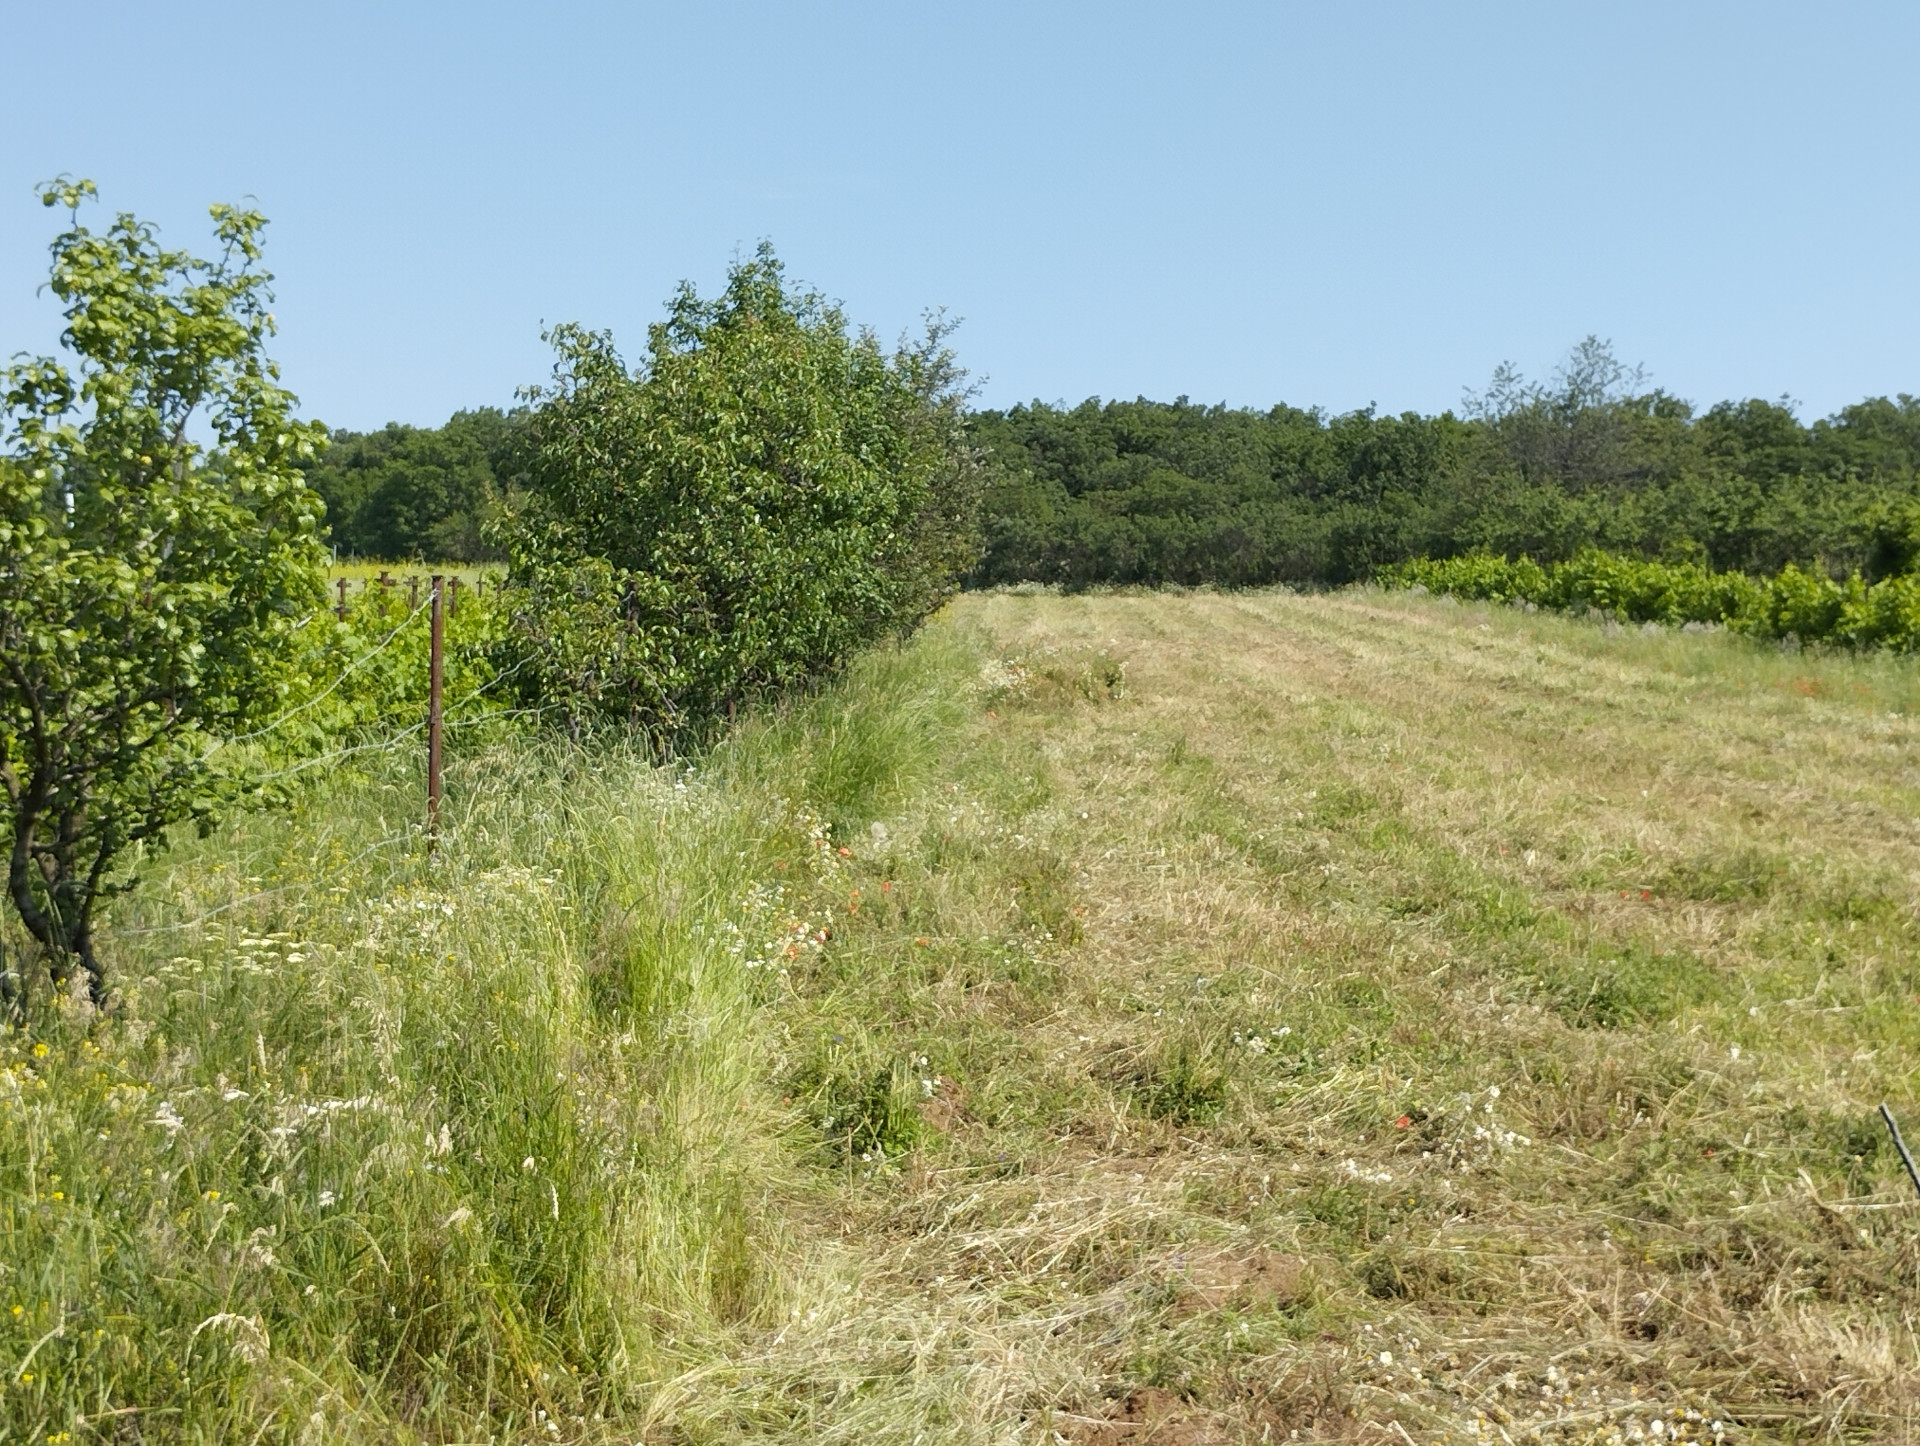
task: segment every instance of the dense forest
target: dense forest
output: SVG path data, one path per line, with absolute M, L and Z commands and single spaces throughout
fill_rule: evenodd
M 1178 402 L 1087 402 L 1071 409 L 1038 404 L 976 415 L 973 435 L 997 460 L 979 582 L 1325 584 L 1361 579 L 1387 563 L 1480 551 L 1558 561 L 1589 547 L 1765 573 L 1795 561 L 1843 572 L 1899 570 L 1910 557 L 1920 445 L 1920 400 L 1865 400 L 1832 418 L 1803 425 L 1784 402 L 1724 402 L 1702 413 L 1616 364 L 1604 344 L 1589 339 L 1546 385 L 1529 384 L 1506 367 L 1456 414 L 1326 414 L 1281 405 L 1264 412 Z
M 1807 424 L 1787 401 L 1743 400 L 1699 410 L 1617 362 L 1606 344 L 1589 337 L 1546 382 L 1531 382 L 1505 366 L 1455 413 L 1384 415 L 1371 409 L 1339 415 L 1282 405 L 1263 410 L 1144 400 L 1025 405 L 972 413 L 967 425 L 990 473 L 974 585 L 1036 580 L 1075 588 L 1100 584 L 1335 585 L 1401 561 L 1484 552 L 1555 562 L 1589 549 L 1768 574 L 1789 563 L 1869 579 L 1905 570 L 1920 550 L 1920 399 L 1874 397 Z M 514 488 L 515 418 L 486 409 L 458 414 L 442 428 L 340 434 L 309 476 L 327 505 L 341 552 L 373 558 L 485 555 L 479 524 L 492 499 Z
M 499 555 L 482 535 L 483 524 L 502 496 L 514 488 L 518 472 L 514 459 L 523 414 L 486 407 L 456 413 L 442 428 L 425 428 L 393 423 L 369 434 L 337 430 L 323 456 L 307 468 L 308 483 L 325 502 L 332 541 L 341 555 L 388 561 L 422 557 L 472 561 L 491 560 Z

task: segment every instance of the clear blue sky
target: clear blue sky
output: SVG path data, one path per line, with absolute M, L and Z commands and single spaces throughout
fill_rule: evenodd
M 504 403 L 547 369 L 541 321 L 612 327 L 630 356 L 678 279 L 713 289 L 733 254 L 769 237 L 790 267 L 890 338 L 933 304 L 965 317 L 958 345 L 994 404 L 1104 395 L 1437 411 L 1507 358 L 1542 373 L 1583 333 L 1598 332 L 1670 390 L 1695 400 L 1790 394 L 1813 417 L 1868 394 L 1920 391 L 1920 5 L 1768 4 L 871 4 L 53 4 L 0 0 L 7 54 L 0 109 L 0 352 L 47 349 L 58 328 L 51 298 L 35 295 L 59 215 L 35 204 L 32 184 L 64 171 L 98 180 L 104 205 L 158 220 L 170 244 L 203 244 L 207 202 L 253 196 L 269 215 L 284 371 L 310 412 L 337 426 L 440 422 L 458 406 Z

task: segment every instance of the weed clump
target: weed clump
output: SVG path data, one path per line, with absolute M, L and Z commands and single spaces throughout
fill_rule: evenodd
M 1192 1041 L 1183 1038 L 1158 1043 L 1118 1065 L 1115 1074 L 1142 1111 L 1150 1117 L 1177 1126 L 1208 1124 L 1220 1115 L 1228 1102 L 1229 1080 L 1227 1072 L 1207 1049 Z

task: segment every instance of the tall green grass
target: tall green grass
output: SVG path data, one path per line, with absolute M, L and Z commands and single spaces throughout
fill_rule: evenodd
M 965 644 L 943 631 L 910 649 L 875 652 L 832 688 L 744 724 L 695 768 L 665 769 L 615 740 L 575 747 L 528 736 L 497 741 L 454 762 L 446 834 L 432 850 L 417 828 L 423 792 L 410 754 L 376 752 L 308 798 L 294 817 L 257 815 L 147 862 L 148 882 L 114 911 L 106 936 L 118 1007 L 103 1018 L 79 1000 L 40 1000 L 29 1027 L 0 1041 L 0 1357 L 11 1365 L 0 1400 L 0 1438 L 242 1440 L 595 1439 L 644 1424 L 667 1383 L 716 1368 L 738 1335 L 780 1317 L 789 1273 L 782 1220 L 799 1189 L 798 1115 L 780 1100 L 767 1011 L 791 962 L 825 945 L 846 862 L 838 847 L 934 765 L 973 662 Z

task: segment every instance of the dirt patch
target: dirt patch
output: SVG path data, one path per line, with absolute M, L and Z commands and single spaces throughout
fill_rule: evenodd
M 1174 1312 L 1177 1318 L 1228 1308 L 1246 1311 L 1287 1305 L 1299 1295 L 1306 1265 L 1299 1258 L 1264 1248 L 1248 1253 L 1225 1253 L 1197 1256 L 1185 1262 L 1176 1261 L 1171 1278 L 1181 1293 Z
M 1243 1425 L 1223 1414 L 1192 1406 L 1172 1392 L 1158 1387 L 1142 1387 L 1128 1393 L 1126 1397 L 1113 1403 L 1104 1419 L 1056 1412 L 1054 1428 L 1059 1436 L 1077 1446 L 1108 1446 L 1112 1443 L 1131 1443 L 1142 1446 L 1236 1446 L 1248 1438 Z
M 923 1101 L 919 1107 L 922 1118 L 929 1127 L 942 1133 L 948 1133 L 966 1121 L 967 1117 L 962 1091 L 954 1081 L 943 1078 L 938 1081 L 931 1097 Z

